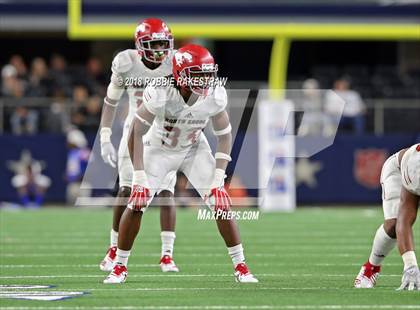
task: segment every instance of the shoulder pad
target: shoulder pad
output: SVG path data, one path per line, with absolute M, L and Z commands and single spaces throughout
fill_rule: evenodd
M 214 99 L 214 100 L 217 106 L 224 109 L 226 107 L 227 103 L 227 93 L 225 87 L 221 86 L 216 86 L 216 87 L 214 90 L 214 95 L 213 93 Z
M 112 65 L 112 72 L 117 74 L 122 73 L 128 72 L 133 66 L 133 58 L 132 51 L 134 50 L 124 50 L 116 55 L 113 60 Z
M 143 103 L 149 111 L 155 114 L 157 113 L 158 109 L 162 108 L 165 104 L 166 102 L 166 93 L 164 88 L 156 87 L 148 85 L 144 90 L 143 95 Z

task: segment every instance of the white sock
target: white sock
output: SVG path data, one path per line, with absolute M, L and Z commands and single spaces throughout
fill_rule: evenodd
M 161 239 L 162 245 L 161 252 L 161 256 L 168 255 L 171 257 L 173 256 L 174 242 L 176 237 L 175 232 L 171 231 L 162 231 L 161 234 Z
M 395 247 L 397 240 L 392 238 L 388 236 L 383 227 L 382 224 L 378 229 L 375 235 L 374 239 L 371 253 L 369 259 L 369 261 L 372 265 L 379 266 L 381 265 L 384 259 L 391 251 Z
M 112 229 L 111 228 L 110 237 L 110 246 L 112 247 L 116 247 L 118 243 L 118 232 L 117 232 Z
M 245 261 L 244 252 L 242 244 L 238 244 L 238 245 L 232 247 L 228 247 L 228 252 L 231 257 L 233 264 L 235 267 L 240 263 L 244 263 Z
M 118 248 L 116 252 L 117 257 L 116 259 L 116 263 L 122 265 L 127 266 L 128 262 L 128 259 L 130 255 L 131 251 L 125 251 Z

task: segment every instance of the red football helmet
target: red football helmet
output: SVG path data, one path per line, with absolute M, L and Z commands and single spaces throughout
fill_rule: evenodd
M 217 76 L 218 67 L 209 51 L 205 48 L 199 45 L 192 44 L 188 44 L 179 49 L 175 54 L 172 60 L 173 76 L 178 86 L 184 88 L 188 88 L 193 92 L 199 95 L 208 95 L 209 91 L 212 87 Z
M 173 48 L 173 37 L 171 31 L 167 25 L 161 20 L 157 18 L 147 18 L 136 27 L 134 38 L 135 36 L 135 44 L 139 54 L 147 60 L 156 63 L 161 63 L 168 54 Z

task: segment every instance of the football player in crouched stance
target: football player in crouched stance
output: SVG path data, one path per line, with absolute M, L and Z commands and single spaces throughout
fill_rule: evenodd
M 420 143 L 411 147 L 407 150 L 402 158 L 401 163 L 402 187 L 401 191 L 400 206 L 398 214 L 396 229 L 399 250 L 404 262 L 404 269 L 401 283 L 399 290 L 420 290 L 420 273 L 414 249 L 413 226 L 417 216 L 420 198 Z
M 148 78 L 161 78 L 172 74 L 173 37 L 169 28 L 162 20 L 155 18 L 147 18 L 137 26 L 134 34 L 136 49 L 128 49 L 116 54 L 112 64 L 112 75 L 103 107 L 100 132 L 101 148 L 101 154 L 105 162 L 115 168 L 117 161 L 117 153 L 111 141 L 111 129 L 117 105 L 124 92 L 127 91 L 129 102 L 129 110 L 124 124 L 124 128 L 118 152 L 119 191 L 117 195 L 116 204 L 113 208 L 113 222 L 110 237 L 110 244 L 104 259 L 100 262 L 99 266 L 102 271 L 112 271 L 116 255 L 120 219 L 126 207 L 131 192 L 132 174 L 133 169 L 128 150 L 128 138 L 130 126 L 137 108 L 141 105 L 143 90 Z M 162 185 L 157 197 L 165 197 L 166 203 L 160 207 L 162 251 L 160 264 L 162 272 L 179 272 L 172 258 L 175 238 L 175 208 L 173 198 L 176 176 L 168 175 Z
M 378 229 L 374 238 L 372 249 L 369 259 L 362 267 L 354 282 L 355 288 L 374 288 L 380 273 L 382 263 L 384 259 L 396 245 L 398 238 L 398 244 L 404 263 L 404 270 L 402 282 L 400 289 L 420 289 L 420 275 L 419 270 L 414 252 L 414 246 L 412 230 L 412 226 L 416 218 L 419 200 L 420 190 L 420 144 L 402 150 L 389 157 L 383 166 L 381 174 L 382 196 L 385 221 Z
M 224 188 L 225 169 L 231 159 L 230 152 L 232 139 L 230 121 L 226 111 L 227 97 L 225 88 L 220 86 L 212 87 L 209 82 L 216 77 L 217 67 L 212 56 L 207 49 L 198 45 L 189 44 L 178 50 L 173 57 L 173 77 L 176 84 L 166 87 L 157 87 L 149 86 L 144 90 L 143 104 L 136 113 L 129 139 L 129 149 L 134 168 L 132 189 L 129 204 L 121 219 L 117 253 L 116 266 L 103 283 L 123 283 L 127 276 L 127 262 L 135 239 L 139 231 L 141 219 L 152 198 L 159 189 L 166 175 L 172 171 L 182 171 L 204 200 L 211 201 L 215 209 L 230 210 L 231 200 Z M 236 282 L 259 282 L 250 272 L 245 262 L 244 252 L 235 221 L 216 219 L 218 229 L 224 240 L 235 269 L 234 274 Z M 217 150 L 214 157 L 202 130 L 206 125 L 211 118 L 215 134 L 218 138 Z

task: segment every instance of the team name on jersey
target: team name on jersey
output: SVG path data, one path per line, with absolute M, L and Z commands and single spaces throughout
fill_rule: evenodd
M 197 125 L 202 125 L 206 124 L 206 120 L 198 119 L 175 119 L 165 118 L 165 122 L 168 124 L 173 125 L 178 124 Z

